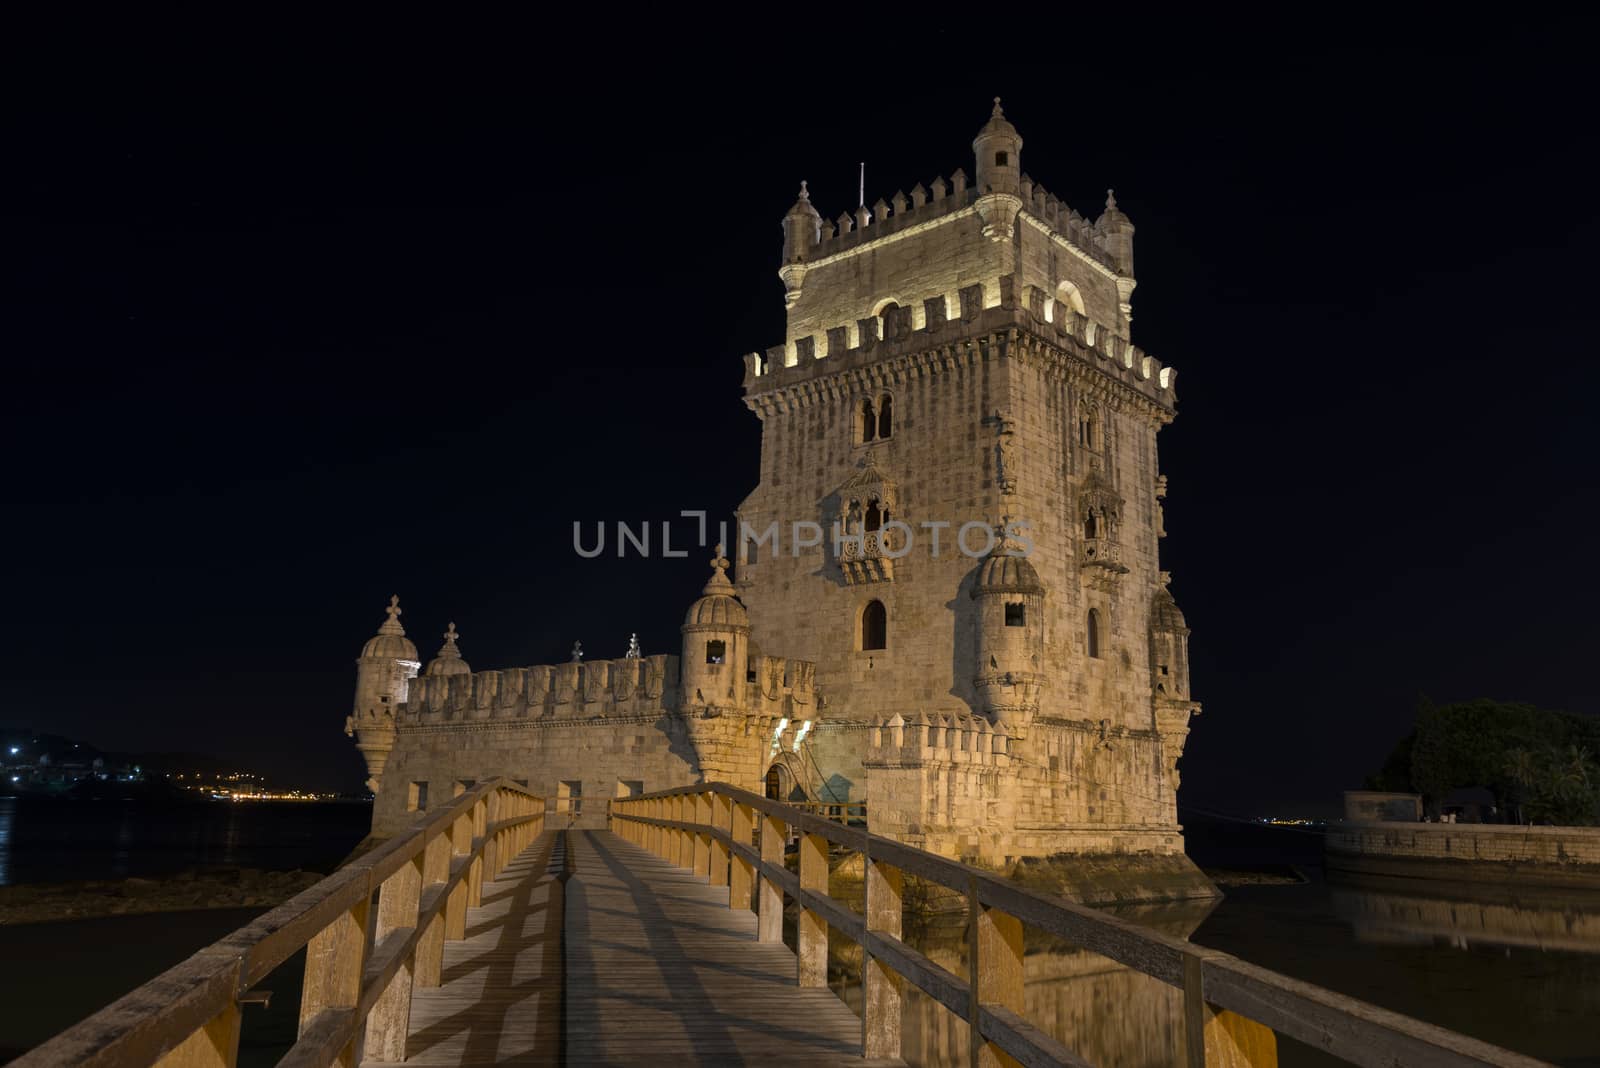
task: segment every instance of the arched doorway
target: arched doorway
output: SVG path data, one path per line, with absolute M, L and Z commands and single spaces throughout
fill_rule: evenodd
M 764 785 L 764 796 L 770 800 L 782 800 L 784 791 L 783 772 L 779 764 L 775 763 L 767 770 Z

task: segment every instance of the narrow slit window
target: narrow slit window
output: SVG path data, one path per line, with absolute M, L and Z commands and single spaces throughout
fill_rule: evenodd
M 1088 613 L 1086 630 L 1088 655 L 1093 658 L 1100 658 L 1101 654 L 1100 647 L 1100 617 L 1097 609 L 1090 609 Z

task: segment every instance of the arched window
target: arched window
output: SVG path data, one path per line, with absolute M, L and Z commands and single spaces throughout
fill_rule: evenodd
M 1085 518 L 1085 537 L 1088 539 L 1094 539 L 1099 537 L 1097 516 L 1093 511 L 1089 511 Z
M 865 651 L 886 649 L 887 623 L 886 609 L 880 600 L 871 600 L 863 609 L 861 620 L 861 649 Z
M 1097 409 L 1091 405 L 1086 405 L 1080 409 L 1079 418 L 1079 434 L 1080 444 L 1087 448 L 1097 448 L 1099 437 L 1097 429 L 1098 419 Z
M 872 399 L 865 399 L 861 402 L 860 423 L 860 441 L 866 442 L 875 441 L 878 422 Z
M 893 428 L 892 411 L 892 397 L 886 394 L 881 397 L 878 409 L 878 416 L 877 435 L 879 439 L 886 439 L 891 436 Z
M 864 523 L 864 531 L 871 532 L 880 530 L 885 518 L 878 501 L 874 499 L 869 502 L 865 512 Z
M 719 665 L 724 663 L 726 659 L 726 643 L 722 640 L 711 640 L 706 643 L 706 664 Z
M 1087 616 L 1087 640 L 1088 656 L 1098 659 L 1101 655 L 1100 644 L 1100 617 L 1097 609 L 1091 608 Z

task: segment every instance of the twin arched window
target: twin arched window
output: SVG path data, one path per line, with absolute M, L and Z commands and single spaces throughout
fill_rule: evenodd
M 892 395 L 886 393 L 873 397 L 860 399 L 856 419 L 856 436 L 858 444 L 887 439 L 893 434 L 893 423 Z
M 1099 411 L 1094 405 L 1086 405 L 1080 408 L 1078 425 L 1079 437 L 1079 444 L 1090 449 L 1098 449 L 1101 444 L 1101 437 L 1099 427 Z
M 860 648 L 864 651 L 887 649 L 887 615 L 885 607 L 881 601 L 872 600 L 865 605 L 862 611 L 860 623 Z

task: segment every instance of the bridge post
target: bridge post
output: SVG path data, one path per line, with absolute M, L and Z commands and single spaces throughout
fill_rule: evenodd
M 435 988 L 440 986 L 446 921 L 442 911 L 435 911 L 420 937 L 415 954 L 414 984 L 422 988 Z M 451 841 L 448 831 L 442 830 L 427 841 L 424 851 L 422 883 L 424 888 L 442 885 L 448 878 L 451 853 Z
M 683 836 L 681 830 L 676 827 L 669 827 L 668 833 L 666 859 L 675 866 L 682 866 L 682 842 Z M 682 819 L 682 795 L 674 795 L 666 799 L 667 807 L 667 819 L 675 821 Z
M 763 874 L 759 877 L 759 899 L 758 942 L 782 943 L 783 896 L 781 887 Z M 785 826 L 781 821 L 763 812 L 760 823 L 760 855 L 763 862 L 781 868 L 784 860 Z
M 480 852 L 470 861 L 466 880 L 468 888 L 467 904 L 468 908 L 481 906 L 481 889 L 484 876 L 484 855 Z M 481 798 L 472 805 L 470 810 L 471 828 L 469 832 L 468 849 L 471 849 L 472 839 L 484 837 L 487 833 L 487 801 Z
M 231 999 L 224 1008 L 155 1062 L 157 1068 L 232 1068 L 236 1065 L 241 1025 L 240 1005 L 236 999 Z M 238 967 L 236 963 L 229 981 L 229 987 L 237 987 Z
M 712 819 L 711 796 L 709 792 L 692 794 L 693 822 L 706 830 L 696 830 L 693 834 L 693 871 L 696 876 L 709 876 L 711 863 L 711 836 L 709 830 Z
M 826 987 L 827 981 L 828 923 L 821 914 L 805 907 L 803 896 L 797 929 L 797 984 L 801 987 Z M 821 835 L 803 834 L 799 838 L 799 886 L 802 893 L 809 891 L 826 896 L 828 888 L 828 842 Z
M 366 1055 L 380 1061 L 399 1062 L 405 1060 L 411 1010 L 416 954 L 414 950 L 402 963 L 389 984 L 373 1006 L 366 1023 Z M 374 940 L 375 950 L 390 935 L 412 929 L 417 925 L 424 860 L 420 852 L 383 882 L 380 889 Z
M 710 842 L 710 885 L 714 887 L 728 886 L 730 879 L 730 850 L 726 841 L 713 837 Z M 715 793 L 709 796 L 713 812 L 712 823 L 714 830 L 731 834 L 732 799 Z
M 370 888 L 358 901 L 311 938 L 308 944 L 298 1034 L 301 1039 L 325 1011 L 355 1009 L 360 999 L 362 976 L 367 950 L 367 924 Z M 360 1045 L 363 1037 L 359 1031 L 338 1053 L 332 1062 L 343 1068 L 355 1068 L 361 1059 Z M 362 872 L 364 878 L 370 878 L 370 872 Z
M 444 936 L 447 941 L 459 940 L 465 937 L 466 919 L 469 892 L 468 879 L 464 877 L 455 883 L 450 892 L 446 903 Z M 455 857 L 464 857 L 470 853 L 473 824 L 471 812 L 464 812 L 454 820 L 449 833 L 453 866 Z
M 870 1059 L 899 1059 L 901 1055 L 903 980 L 892 968 L 864 952 L 863 988 L 864 992 L 863 1031 L 863 1057 Z M 870 846 L 862 853 L 865 872 L 864 898 L 865 926 L 868 931 L 878 932 L 898 939 L 902 933 L 903 911 L 902 907 L 903 877 L 900 870 L 870 858 Z
M 731 859 L 729 908 L 747 910 L 751 908 L 752 892 L 754 881 L 754 865 L 745 857 L 735 852 Z M 741 845 L 753 846 L 754 813 L 750 805 L 737 803 L 732 805 L 730 834 L 734 842 Z
M 969 1024 L 972 1064 L 981 1068 L 1012 1068 L 1020 1063 L 991 1043 L 984 1042 L 980 1030 L 981 1005 L 995 1004 L 1022 1015 L 1024 1010 L 1023 951 L 1023 928 L 1020 920 L 997 909 L 981 906 L 974 877 L 969 883 Z
M 484 866 L 485 878 L 491 881 L 497 878 L 502 868 L 501 847 L 504 830 L 496 830 L 492 832 L 486 832 L 487 838 L 484 848 Z M 501 819 L 501 791 L 496 787 L 486 799 L 486 826 L 491 826 Z

